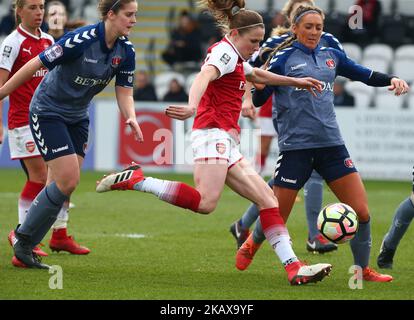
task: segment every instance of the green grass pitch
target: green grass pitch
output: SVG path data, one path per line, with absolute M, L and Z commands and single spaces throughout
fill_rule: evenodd
M 412 243 L 414 228 L 409 229 L 396 254 L 393 270 L 388 272 L 395 277 L 392 283 L 363 283 L 363 288 L 352 290 L 348 285 L 351 275 L 348 271 L 353 262 L 349 244 L 340 245 L 338 252 L 321 255 L 309 254 L 304 247 L 307 233 L 303 199 L 295 205 L 288 224 L 295 251 L 299 258 L 311 263 L 326 262 L 333 264 L 332 275 L 320 283 L 297 287 L 293 287 L 288 284 L 285 272 L 269 245 L 265 243 L 248 270 L 241 272 L 234 267 L 235 243 L 228 228 L 244 211 L 249 202 L 226 188 L 215 212 L 210 215 L 200 215 L 171 206 L 158 200 L 152 195 L 129 191 L 98 194 L 94 191 L 95 181 L 103 174 L 96 172 L 82 172 L 80 185 L 71 199 L 77 206 L 70 212 L 69 233 L 74 234 L 77 241 L 92 249 L 88 256 L 76 256 L 65 253 L 52 253 L 48 247 L 43 247 L 50 255 L 43 260 L 46 264 L 62 266 L 62 289 L 51 289 L 48 284 L 53 275 L 44 270 L 17 269 L 11 265 L 12 250 L 7 241 L 8 232 L 17 224 L 17 200 L 25 178 L 22 170 L 0 170 L 0 299 L 93 299 L 210 300 L 233 299 L 237 300 L 320 299 L 414 299 L 414 279 L 411 274 L 414 261 Z M 371 265 L 376 267 L 376 259 L 382 238 L 389 226 L 395 208 L 411 191 L 410 183 L 366 181 L 372 220 L 372 238 Z M 192 184 L 192 175 L 162 175 L 168 179 L 179 180 Z M 332 193 L 325 188 L 324 195 L 324 204 L 336 201 Z M 129 234 L 142 235 L 135 238 L 121 236 Z M 43 241 L 47 245 L 50 234 Z

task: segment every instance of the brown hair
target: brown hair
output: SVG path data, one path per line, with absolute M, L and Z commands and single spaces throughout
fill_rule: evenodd
M 299 17 L 308 11 L 316 11 L 322 18 L 324 21 L 325 16 L 322 10 L 319 8 L 315 6 L 304 6 L 300 5 L 293 14 L 292 18 L 290 21 L 291 25 L 293 25 L 301 21 L 296 21 Z M 268 66 L 270 62 L 270 61 L 276 53 L 290 46 L 297 38 L 295 34 L 293 34 L 293 35 L 289 37 L 284 41 L 274 48 L 268 58 L 265 65 Z
M 100 0 L 98 6 L 98 11 L 100 12 L 102 21 L 103 20 L 105 20 L 108 13 L 111 9 L 116 15 L 122 7 L 126 4 L 131 3 L 129 2 L 134 2 L 137 0 Z
M 236 29 L 242 34 L 250 29 L 258 26 L 264 28 L 263 19 L 261 15 L 254 11 L 245 9 L 245 0 L 199 0 L 198 5 L 202 8 L 207 8 L 215 18 L 220 29 L 225 33 L 229 32 L 229 30 Z

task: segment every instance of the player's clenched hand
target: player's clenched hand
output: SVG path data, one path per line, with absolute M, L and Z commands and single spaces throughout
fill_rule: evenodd
M 130 127 L 134 133 L 135 139 L 140 142 L 143 142 L 144 140 L 142 132 L 139 125 L 138 124 L 135 118 L 134 119 L 130 119 L 126 120 L 125 124 L 129 126 L 131 126 Z
M 315 90 L 319 92 L 320 94 L 322 91 L 322 82 L 313 78 L 309 77 L 304 77 L 306 78 L 297 78 L 296 81 L 298 82 L 296 86 L 299 88 L 305 89 L 311 93 L 312 95 L 316 97 L 316 93 Z
M 167 116 L 174 119 L 183 120 L 187 119 L 194 115 L 195 109 L 187 105 L 178 106 L 176 105 L 171 105 L 166 108 L 165 112 Z
M 407 82 L 401 79 L 395 77 L 391 79 L 391 84 L 388 88 L 388 90 L 393 91 L 395 91 L 395 95 L 398 96 L 407 93 L 409 89 Z
M 242 109 L 241 113 L 243 117 L 246 117 L 252 119 L 250 120 L 255 120 L 256 116 L 256 112 L 255 107 L 252 102 L 251 99 L 246 99 L 242 104 Z

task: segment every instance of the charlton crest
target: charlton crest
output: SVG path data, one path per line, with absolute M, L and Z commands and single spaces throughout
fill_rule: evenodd
M 226 145 L 223 143 L 216 143 L 216 149 L 219 154 L 224 154 L 226 151 Z
M 117 68 L 119 65 L 121 61 L 121 57 L 119 56 L 115 56 L 112 58 L 111 65 L 113 68 Z
M 353 162 L 351 158 L 348 158 L 344 160 L 344 163 L 347 168 L 353 168 L 354 166 Z
M 329 67 L 327 68 L 334 69 L 336 65 L 335 66 L 335 61 L 333 59 L 329 59 L 327 60 L 326 61 L 326 65 Z

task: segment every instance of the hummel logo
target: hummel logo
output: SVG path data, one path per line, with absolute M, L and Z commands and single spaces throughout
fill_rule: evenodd
M 282 177 L 281 176 L 281 181 L 293 184 L 296 184 L 297 183 L 297 179 L 293 180 L 294 179 L 289 179 Z
M 26 52 L 30 54 L 31 55 L 32 55 L 31 52 L 31 47 L 28 48 L 30 49 L 22 48 L 23 53 L 24 52 Z

